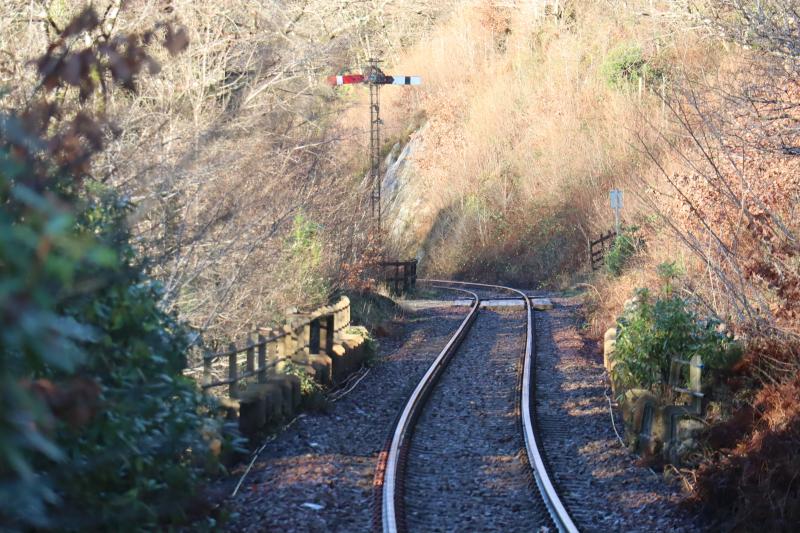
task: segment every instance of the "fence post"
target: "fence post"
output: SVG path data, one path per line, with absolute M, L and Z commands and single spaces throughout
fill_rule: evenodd
M 266 338 L 262 334 L 258 334 L 258 383 L 266 383 L 266 351 L 267 353 Z
M 331 313 L 325 316 L 325 320 L 326 324 L 325 329 L 326 334 L 325 341 L 325 351 L 328 355 L 332 355 L 334 340 L 335 327 L 334 322 L 334 314 Z
M 594 263 L 592 259 L 592 252 L 591 239 L 587 237 L 587 242 L 588 254 L 590 269 L 592 271 L 594 271 Z
M 271 372 L 269 373 L 275 374 L 280 356 L 279 352 L 280 348 L 280 340 L 272 340 L 267 345 L 267 359 L 268 363 L 271 367 Z M 269 335 L 271 336 L 275 334 L 275 330 L 270 330 Z
M 283 338 L 283 356 L 285 360 L 292 360 L 296 350 L 295 335 L 294 329 L 290 325 L 286 324 L 283 329 L 285 334 Z
M 702 412 L 702 385 L 701 381 L 703 368 L 702 357 L 698 354 L 694 354 L 690 361 L 689 374 L 689 390 L 692 391 L 692 404 L 694 409 L 698 414 Z
M 333 328 L 334 332 L 338 332 L 341 328 L 341 320 L 342 315 L 341 304 L 341 300 L 333 306 L 333 315 L 332 313 L 333 321 Z
M 230 343 L 229 348 L 230 353 L 228 357 L 229 371 L 229 397 L 234 398 L 238 397 L 237 390 L 238 373 L 237 362 L 237 348 L 235 343 Z
M 399 290 L 401 278 L 400 277 L 400 266 L 401 266 L 399 262 L 398 262 L 394 264 L 395 268 L 394 285 L 394 293 L 396 294 L 400 294 L 400 288 Z
M 310 353 L 311 343 L 311 325 L 310 321 L 306 320 L 298 331 L 301 337 L 298 344 L 299 344 L 298 349 L 308 354 Z
M 251 372 L 255 370 L 255 352 L 254 343 L 253 339 L 252 334 L 248 334 L 247 342 L 246 361 L 246 371 Z

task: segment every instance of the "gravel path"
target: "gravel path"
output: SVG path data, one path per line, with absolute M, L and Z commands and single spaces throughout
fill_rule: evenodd
M 526 314 L 521 310 L 482 309 L 474 325 L 435 387 L 417 424 L 411 442 L 405 475 L 405 517 L 410 532 L 459 531 L 533 531 L 550 521 L 532 484 L 518 423 L 517 394 L 518 369 L 525 346 Z
M 698 520 L 677 506 L 680 497 L 679 488 L 670 485 L 647 469 L 635 464 L 636 457 L 632 455 L 619 443 L 611 425 L 608 401 L 605 396 L 607 378 L 597 343 L 585 340 L 577 329 L 580 323 L 580 299 L 554 299 L 555 308 L 548 312 L 536 312 L 536 386 L 535 405 L 545 453 L 561 495 L 581 531 L 623 531 L 630 532 L 675 531 L 699 531 Z M 618 430 L 623 430 L 618 416 L 616 422 Z
M 402 332 L 395 339 L 381 339 L 382 360 L 350 394 L 335 404 L 331 414 L 306 414 L 265 448 L 238 495 L 229 505 L 231 517 L 225 526 L 232 531 L 275 531 L 286 532 L 331 531 L 351 532 L 370 531 L 372 524 L 372 484 L 377 458 L 394 420 L 409 394 L 465 316 L 466 308 L 445 307 L 424 309 L 408 315 Z M 242 468 L 231 477 L 241 476 Z

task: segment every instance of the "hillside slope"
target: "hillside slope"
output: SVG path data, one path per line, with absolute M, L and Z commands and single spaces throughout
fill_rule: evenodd
M 792 44 L 798 39 L 798 18 L 790 3 L 715 0 L 695 5 L 681 2 L 561 2 L 562 9 L 545 16 L 531 16 L 532 3 L 464 2 L 429 40 L 400 57 L 394 69 L 423 76 L 423 88 L 386 95 L 388 123 L 396 128 L 424 116 L 424 128 L 413 134 L 400 167 L 391 169 L 389 180 L 404 191 L 393 196 L 391 234 L 398 255 L 417 255 L 428 275 L 556 287 L 586 281 L 590 328 L 597 337 L 615 323 L 653 324 L 652 336 L 690 326 L 695 343 L 665 347 L 686 358 L 719 342 L 744 347 L 743 354 L 707 370 L 708 430 L 691 462 L 699 478 L 691 486 L 695 500 L 706 503 L 725 527 L 749 528 L 766 523 L 778 531 L 798 517 L 797 454 L 800 354 L 800 250 L 797 114 L 800 54 Z M 624 189 L 623 236 L 617 238 L 603 271 L 586 274 L 586 241 L 614 227 L 607 194 L 611 188 Z M 642 365 L 654 364 L 653 354 L 633 354 Z

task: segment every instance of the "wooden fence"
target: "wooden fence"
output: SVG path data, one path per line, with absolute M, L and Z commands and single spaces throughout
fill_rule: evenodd
M 405 294 L 415 287 L 417 276 L 417 259 L 407 261 L 389 261 L 381 262 L 384 272 L 383 279 L 392 292 L 397 295 Z
M 592 271 L 599 269 L 603 264 L 605 255 L 611 247 L 617 234 L 612 229 L 606 234 L 601 234 L 599 238 L 595 240 L 587 240 L 589 262 Z
M 306 364 L 309 355 L 332 352 L 337 335 L 350 325 L 350 300 L 344 296 L 336 304 L 320 308 L 311 313 L 294 315 L 288 324 L 277 330 L 260 327 L 255 340 L 252 333 L 245 342 L 238 344 L 232 342 L 226 352 L 204 354 L 202 364 L 191 369 L 188 373 L 197 373 L 202 369 L 202 385 L 203 390 L 224 386 L 228 386 L 228 395 L 232 398 L 237 398 L 241 387 L 247 379 L 254 379 L 259 383 L 266 383 L 269 376 L 279 373 L 290 362 Z

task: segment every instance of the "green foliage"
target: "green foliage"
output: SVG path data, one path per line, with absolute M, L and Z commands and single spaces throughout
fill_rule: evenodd
M 638 250 L 644 245 L 644 240 L 637 235 L 638 228 L 635 226 L 623 229 L 621 234 L 616 237 L 611 247 L 605 256 L 605 262 L 607 270 L 614 276 L 621 275 L 629 260 L 634 254 Z
M 284 372 L 287 374 L 297 376 L 300 381 L 301 396 L 308 397 L 320 392 L 322 388 L 304 368 L 290 361 L 289 360 L 284 368 Z
M 125 221 L 130 206 L 107 191 L 100 195 L 53 194 L 70 188 L 59 185 L 75 181 L 71 175 L 41 176 L 32 165 L 14 156 L 5 137 L 0 151 L 0 254 L 2 327 L 0 331 L 0 383 L 4 398 L 0 427 L 0 521 L 9 528 L 48 526 L 55 515 L 63 529 L 129 529 L 179 521 L 209 458 L 207 438 L 219 432 L 219 424 L 207 416 L 206 402 L 192 381 L 182 376 L 187 332 L 177 319 L 159 309 L 160 287 L 146 276 L 144 266 L 137 262 Z M 47 179 L 47 188 L 40 193 L 29 185 Z
M 618 88 L 624 88 L 633 84 L 638 84 L 640 80 L 654 81 L 663 78 L 663 72 L 659 69 L 652 66 L 645 57 L 642 48 L 637 44 L 628 43 L 619 46 L 610 51 L 601 68 L 602 75 L 610 86 Z
M 91 159 L 102 147 L 105 127 L 91 116 L 88 104 L 77 114 L 58 106 L 70 94 L 65 87 L 80 85 L 80 99 L 85 103 L 98 85 L 92 76 L 125 62 L 126 71 L 113 79 L 130 90 L 136 89 L 134 76 L 147 58 L 134 38 L 109 41 L 127 43 L 121 55 L 108 48 L 109 63 L 91 47 L 81 50 L 81 33 L 94 30 L 100 21 L 90 7 L 65 28 L 60 40 L 38 62 L 45 90 L 64 89 L 53 101 L 38 93 L 29 110 L 0 114 L 0 376 L 3 404 L 0 413 L 0 527 L 5 531 L 52 528 L 69 531 L 96 530 L 153 530 L 180 523 L 203 475 L 216 467 L 211 442 L 220 439 L 220 423 L 208 415 L 211 407 L 193 382 L 182 375 L 188 332 L 175 316 L 160 309 L 161 287 L 147 276 L 145 264 L 137 258 L 126 221 L 132 206 L 90 178 Z M 165 25 L 166 42 L 176 35 Z M 82 66 L 77 74 L 72 68 L 78 61 Z
M 355 325 L 364 326 L 370 330 L 381 324 L 392 319 L 402 312 L 402 308 L 393 300 L 387 297 L 371 291 L 347 291 L 346 296 L 350 299 L 351 317 L 351 322 Z M 331 301 L 335 301 L 339 299 L 340 293 L 336 293 Z
M 364 339 L 365 347 L 365 364 L 368 366 L 373 366 L 376 360 L 379 348 L 379 342 L 372 336 L 367 328 L 362 326 L 351 326 L 346 329 L 346 333 L 353 335 L 359 335 Z
M 319 226 L 302 214 L 297 214 L 293 221 L 293 226 L 289 243 L 291 249 L 294 253 L 303 255 L 313 262 L 318 262 L 321 254 L 321 248 L 318 237 Z
M 291 271 L 291 278 L 297 280 L 299 284 L 300 298 L 308 299 L 319 302 L 323 301 L 329 292 L 329 288 L 326 281 L 321 272 L 323 251 L 319 225 L 302 213 L 295 216 L 291 232 L 286 242 L 286 248 L 289 258 L 287 266 Z
M 694 355 L 701 355 L 705 370 L 716 370 L 728 368 L 741 356 L 741 352 L 729 334 L 722 332 L 721 323 L 715 318 L 700 318 L 690 307 L 689 302 L 675 295 L 666 282 L 660 295 L 654 299 L 647 289 L 637 289 L 633 303 L 626 306 L 626 310 L 618 320 L 618 332 L 614 356 L 616 364 L 613 370 L 613 378 L 624 389 L 639 387 L 653 390 L 668 382 L 672 358 L 690 359 Z M 667 271 L 675 266 L 662 268 Z

